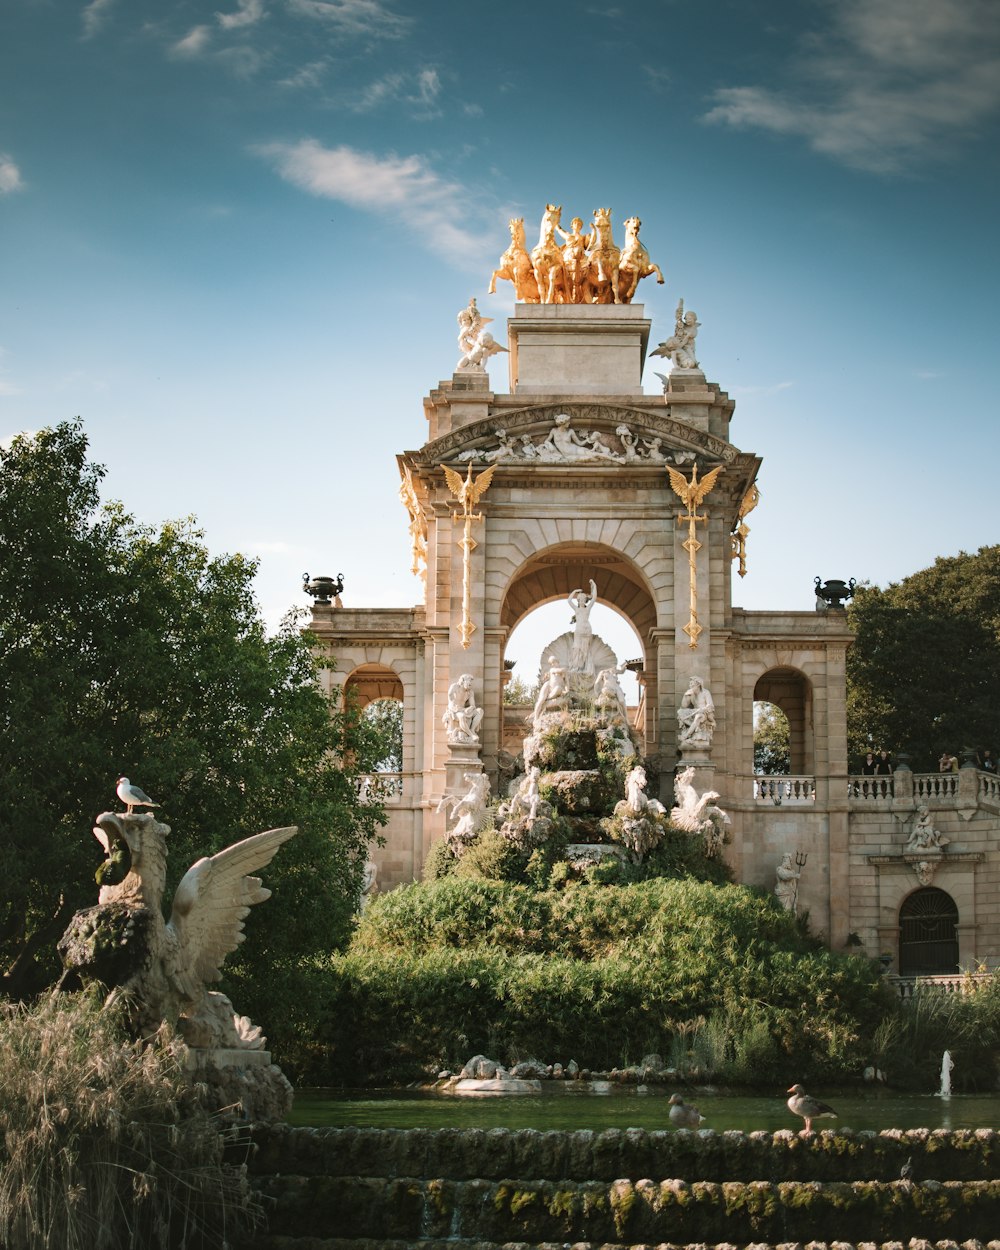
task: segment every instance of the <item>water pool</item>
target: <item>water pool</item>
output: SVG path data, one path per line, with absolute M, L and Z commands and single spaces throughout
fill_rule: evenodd
M 302 1126 L 405 1128 L 525 1128 L 566 1130 L 623 1128 L 661 1129 L 669 1127 L 667 1100 L 672 1088 L 655 1088 L 646 1093 L 629 1090 L 598 1094 L 561 1084 L 538 1095 L 459 1096 L 423 1090 L 330 1091 L 298 1090 L 289 1122 Z M 808 1089 L 838 1111 L 838 1119 L 816 1120 L 815 1129 L 848 1128 L 854 1130 L 1000 1128 L 1000 1094 L 954 1095 L 949 1099 L 927 1094 L 900 1094 L 879 1089 L 846 1093 Z M 745 1096 L 681 1089 L 686 1101 L 694 1102 L 706 1118 L 702 1128 L 718 1131 L 800 1130 L 803 1122 L 787 1110 L 784 1093 Z

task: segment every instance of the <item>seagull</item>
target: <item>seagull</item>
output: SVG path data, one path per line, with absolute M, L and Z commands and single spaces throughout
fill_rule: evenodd
M 817 1118 L 837 1117 L 837 1113 L 828 1105 L 807 1095 L 801 1084 L 794 1084 L 787 1092 L 792 1095 L 787 1101 L 788 1108 L 795 1115 L 801 1116 L 805 1122 L 805 1132 L 812 1132 L 812 1119 Z
M 669 1114 L 670 1123 L 679 1128 L 698 1128 L 705 1118 L 694 1105 L 685 1103 L 681 1095 L 674 1093 L 669 1100 L 670 1109 Z
M 118 779 L 116 792 L 118 797 L 127 806 L 127 814 L 131 815 L 136 806 L 160 807 L 160 805 L 154 802 L 138 787 L 132 784 L 127 777 L 123 776 Z

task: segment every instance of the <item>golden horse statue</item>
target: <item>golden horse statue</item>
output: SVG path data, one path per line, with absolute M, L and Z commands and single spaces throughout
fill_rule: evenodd
M 625 220 L 626 243 L 620 254 L 619 269 L 619 290 L 621 303 L 630 303 L 634 297 L 640 280 L 655 273 L 659 284 L 664 284 L 664 278 L 659 267 L 651 262 L 647 251 L 639 239 L 641 221 L 636 215 Z
M 539 294 L 532 266 L 532 261 L 526 248 L 524 224 L 524 218 L 510 218 L 509 225 L 511 243 L 500 259 L 498 268 L 493 271 L 488 290 L 489 295 L 495 293 L 497 278 L 513 282 L 516 300 L 535 303 L 539 302 Z
M 563 253 L 554 238 L 560 224 L 561 206 L 547 204 L 541 223 L 539 242 L 530 255 L 540 303 L 565 303 L 565 275 Z
M 595 303 L 622 303 L 619 288 L 619 279 L 620 250 L 612 243 L 611 208 L 594 209 L 593 237 L 588 266 L 583 285 L 584 302 Z

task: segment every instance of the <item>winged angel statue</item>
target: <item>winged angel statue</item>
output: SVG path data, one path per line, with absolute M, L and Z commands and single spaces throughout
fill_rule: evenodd
M 83 979 L 96 979 L 113 988 L 113 996 L 129 994 L 134 1004 L 134 1021 L 141 1035 L 149 1035 L 165 1020 L 175 1025 L 189 1047 L 260 1049 L 266 1044 L 260 1029 L 235 1013 L 228 998 L 207 988 L 220 980 L 222 963 L 244 940 L 243 922 L 252 905 L 265 901 L 271 894 L 253 873 L 266 866 L 282 844 L 298 833 L 296 827 L 276 828 L 253 836 L 192 864 L 175 889 L 169 921 L 165 921 L 161 907 L 166 884 L 167 836 L 171 830 L 151 814 L 105 813 L 98 817 L 94 833 L 108 857 L 98 871 L 99 905 L 77 913 L 59 944 L 64 966 L 77 971 Z

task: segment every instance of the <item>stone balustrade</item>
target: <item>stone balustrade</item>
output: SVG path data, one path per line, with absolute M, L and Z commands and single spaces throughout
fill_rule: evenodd
M 913 773 L 908 769 L 900 769 L 890 776 L 850 775 L 847 779 L 847 796 L 852 808 L 876 807 L 892 803 L 905 807 L 916 806 L 923 803 L 936 810 L 985 807 L 1000 811 L 1000 778 L 992 772 L 964 769 L 957 773 Z M 808 775 L 758 775 L 753 776 L 753 796 L 758 807 L 814 805 L 816 796 L 816 777 Z
M 946 773 L 912 774 L 913 795 L 918 801 L 931 802 L 939 802 L 943 799 L 952 800 L 959 792 L 960 773 L 955 772 Z
M 918 995 L 924 993 L 969 995 L 975 993 L 991 984 L 995 978 L 993 973 L 986 972 L 931 976 L 909 977 L 890 976 L 888 980 L 896 990 L 903 1001 L 910 1001 Z
M 403 774 L 390 772 L 378 772 L 358 775 L 358 795 L 364 798 L 368 798 L 386 805 L 399 803 L 403 793 Z
M 870 801 L 891 800 L 894 796 L 894 781 L 892 776 L 852 776 L 848 778 L 848 798 L 856 800 L 866 800 Z
M 754 797 L 757 804 L 763 806 L 803 806 L 815 804 L 815 777 L 806 775 L 797 776 L 785 775 L 757 775 L 753 777 L 754 789 Z

